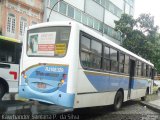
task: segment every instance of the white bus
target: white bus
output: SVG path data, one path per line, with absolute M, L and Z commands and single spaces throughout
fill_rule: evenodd
M 133 99 L 140 98 L 145 99 L 146 94 L 150 94 L 152 83 L 151 78 L 153 77 L 151 73 L 154 66 L 153 64 L 140 57 L 116 44 L 83 25 L 79 24 L 75 22 L 49 22 L 35 25 L 28 28 L 24 41 L 22 52 L 22 56 L 20 68 L 19 96 L 30 99 L 48 103 L 54 104 L 71 108 L 81 108 L 88 107 L 109 105 L 114 104 L 114 108 L 117 110 L 121 107 L 122 103 L 128 100 Z
M 9 93 L 14 93 L 18 92 L 18 83 L 19 69 L 19 65 L 21 50 L 21 44 L 18 40 L 11 38 L 3 36 L 0 36 L 0 100 L 1 100 L 5 93 L 11 92 Z

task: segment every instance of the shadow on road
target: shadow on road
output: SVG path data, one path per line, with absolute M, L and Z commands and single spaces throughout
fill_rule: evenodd
M 79 115 L 81 120 L 82 119 L 84 120 L 84 119 L 88 120 L 86 119 L 100 118 L 101 116 L 105 116 L 108 115 L 108 116 L 115 113 L 116 112 L 113 108 L 113 105 L 109 105 L 109 106 L 98 107 L 86 108 L 77 109 L 72 112 L 73 114 L 73 115 L 77 116 Z M 137 105 L 138 103 L 138 101 L 126 101 L 128 102 L 124 102 L 122 108 L 123 109 L 118 110 L 120 111 L 124 109 L 123 108 L 124 107 L 131 105 Z

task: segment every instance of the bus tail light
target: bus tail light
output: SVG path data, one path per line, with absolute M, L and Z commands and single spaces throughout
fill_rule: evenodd
M 63 74 L 63 79 L 64 81 L 67 77 L 67 74 Z
M 60 82 L 63 84 L 64 82 L 63 78 Z
M 63 74 L 62 76 L 62 80 L 60 81 L 62 85 L 64 83 L 66 78 L 67 78 L 67 74 Z

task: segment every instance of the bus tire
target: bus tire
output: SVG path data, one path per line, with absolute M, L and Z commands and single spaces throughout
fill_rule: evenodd
M 147 88 L 146 91 L 145 96 L 141 97 L 141 101 L 146 101 L 147 97 L 147 96 L 149 93 L 149 88 Z
M 114 110 L 116 111 L 120 109 L 122 105 L 123 101 L 123 95 L 122 91 L 118 91 L 115 96 L 114 103 Z
M 1 101 L 5 93 L 5 89 L 3 84 L 0 84 L 0 99 Z

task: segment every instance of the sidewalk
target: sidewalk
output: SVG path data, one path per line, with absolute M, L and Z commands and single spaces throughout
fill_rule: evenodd
M 147 100 L 145 101 L 141 101 L 140 103 L 145 106 L 159 113 L 160 113 L 160 92 L 159 94 L 155 94 L 147 96 Z

